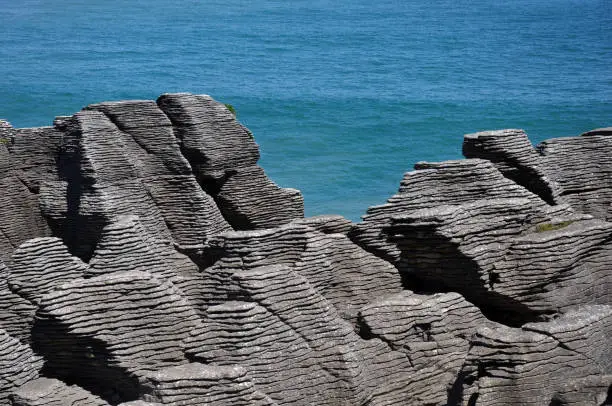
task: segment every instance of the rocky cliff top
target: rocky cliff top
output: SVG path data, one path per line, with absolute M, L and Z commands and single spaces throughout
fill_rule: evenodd
M 357 225 L 337 215 L 304 218 L 301 192 L 278 187 L 257 164 L 260 151 L 251 134 L 224 105 L 205 95 L 164 94 L 155 101 L 126 101 L 91 104 L 70 117 L 57 117 L 51 127 L 19 129 L 0 119 L 0 405 L 509 405 L 597 405 L 612 404 L 612 130 L 603 127 L 575 137 L 550 139 L 534 147 L 523 130 L 511 129 L 467 134 L 463 142 L 464 160 L 419 163 L 401 179 L 397 193 L 380 205 L 370 208 Z

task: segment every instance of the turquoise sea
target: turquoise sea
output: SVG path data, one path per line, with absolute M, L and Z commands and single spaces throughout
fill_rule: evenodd
M 612 0 L 434 0 L 426 1 L 304 0 L 184 0 L 0 0 L 0 116 L 20 127 L 50 125 L 54 116 L 72 113 L 93 102 L 124 99 L 152 99 L 165 92 L 205 93 L 235 106 L 240 120 L 253 131 L 262 151 L 261 165 L 278 184 L 303 190 L 307 214 L 338 213 L 357 221 L 370 205 L 382 204 L 397 188 L 403 173 L 420 160 L 434 161 L 460 158 L 463 134 L 487 129 L 524 128 L 535 143 L 546 138 L 577 134 L 596 127 L 612 126 Z

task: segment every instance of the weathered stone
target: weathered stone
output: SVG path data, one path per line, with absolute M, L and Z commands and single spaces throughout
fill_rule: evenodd
M 272 266 L 234 272 L 230 281 L 237 300 L 209 308 L 201 330 L 195 331 L 186 342 L 186 353 L 199 362 L 224 365 L 244 365 L 251 375 L 255 384 L 279 404 L 305 405 L 368 404 L 422 404 L 438 395 L 430 393 L 413 393 L 412 369 L 407 358 L 400 352 L 390 351 L 387 345 L 376 338 L 365 342 L 355 334 L 351 326 L 340 318 L 333 307 L 303 277 L 284 266 Z
M 266 265 L 286 265 L 304 277 L 332 304 L 337 308 L 343 318 L 355 323 L 358 310 L 373 298 L 401 291 L 401 280 L 396 268 L 387 262 L 376 257 L 354 244 L 342 234 L 323 234 L 307 226 L 298 224 L 290 224 L 273 229 L 250 231 L 239 231 L 223 234 L 214 239 L 211 244 L 220 258 L 215 264 L 204 271 L 210 303 L 222 303 L 233 294 L 227 291 L 227 280 L 234 271 L 247 270 Z
M 555 211 L 535 209 L 528 199 L 489 199 L 456 206 L 444 206 L 414 211 L 409 214 L 395 216 L 388 232 L 403 254 L 397 266 L 403 274 L 434 287 L 450 289 L 460 292 L 469 300 L 481 306 L 501 313 L 500 317 L 515 314 L 523 320 L 531 320 L 539 315 L 554 314 L 559 310 L 583 303 L 610 303 L 611 298 L 612 274 L 608 273 L 612 260 L 612 224 L 579 216 L 555 218 Z
M 388 227 L 392 224 L 394 216 L 405 216 L 415 211 L 447 205 L 459 205 L 481 200 L 508 198 L 525 198 L 535 207 L 545 208 L 546 204 L 536 196 L 503 176 L 490 162 L 478 159 L 450 161 L 438 163 L 416 163 L 414 171 L 405 174 L 397 194 L 388 199 L 386 204 L 369 208 L 363 222 L 356 224 L 350 235 L 353 240 L 366 249 L 394 263 L 400 260 L 401 251 L 394 242 L 389 241 Z
M 204 281 L 197 265 L 186 256 L 176 251 L 169 241 L 160 239 L 146 231 L 136 216 L 125 216 L 110 224 L 103 229 L 102 235 L 86 272 L 86 276 L 97 276 L 117 272 L 136 271 L 147 272 L 159 279 L 170 281 L 198 312 L 204 308 Z
M 252 406 L 268 406 L 277 405 L 271 399 L 256 389 L 245 368 L 236 366 L 205 365 L 197 363 L 191 363 L 185 365 L 170 367 L 154 372 L 148 373 L 143 379 L 142 388 L 143 392 L 142 396 L 144 400 L 161 405 L 179 405 Z
M 180 93 L 161 95 L 157 102 L 173 123 L 176 136 L 180 140 L 183 153 L 190 162 L 199 181 L 208 193 L 214 196 L 226 220 L 236 229 L 249 229 L 275 227 L 303 217 L 303 199 L 300 192 L 294 189 L 283 189 L 274 184 L 256 164 L 259 158 L 259 149 L 250 132 L 236 120 L 233 114 L 222 104 L 214 100 L 210 96 Z
M 549 405 L 569 390 L 568 383 L 577 382 L 585 396 L 583 400 L 593 396 L 600 399 L 602 390 L 600 385 L 594 385 L 589 389 L 588 381 L 579 381 L 596 376 L 610 375 L 612 356 L 610 342 L 610 336 L 612 332 L 612 308 L 608 306 L 587 306 L 570 311 L 551 322 L 526 324 L 521 330 L 507 327 L 487 328 L 480 329 L 474 339 L 461 375 L 463 383 L 463 389 L 459 396 L 463 404 L 538 405 Z M 598 404 L 586 402 L 581 404 Z
M 34 318 L 34 314 L 36 310 L 36 306 L 31 302 L 18 295 L 9 289 L 8 280 L 8 269 L 2 261 L 0 261 L 0 329 L 5 331 L 12 336 L 24 342 L 30 342 L 30 331 Z
M 388 344 L 391 349 L 404 353 L 417 372 L 415 376 L 422 392 L 431 392 L 441 394 L 452 392 L 452 387 L 466 359 L 471 345 L 470 340 L 479 328 L 487 325 L 493 327 L 497 324 L 485 318 L 477 307 L 466 301 L 458 293 L 440 293 L 432 295 L 420 295 L 405 291 L 365 305 L 360 314 L 361 335 L 370 338 L 379 338 Z
M 40 378 L 24 384 L 11 394 L 10 398 L 13 406 L 62 406 L 66 405 L 77 406 L 109 406 L 109 404 L 100 398 L 75 385 L 68 385 L 56 379 Z
M 59 181 L 45 183 L 42 195 L 42 206 L 47 216 L 53 220 L 62 236 L 73 252 L 86 259 L 90 257 L 103 227 L 123 215 L 137 215 L 147 232 L 185 247 L 205 244 L 209 236 L 231 229 L 221 215 L 213 199 L 200 188 L 191 172 L 189 164 L 181 155 L 169 121 L 153 102 L 122 102 L 93 105 L 64 122 L 65 136 L 62 152 L 59 157 Z M 133 119 L 140 114 L 140 120 Z
M 194 310 L 169 281 L 163 282 L 144 272 L 131 271 L 127 272 L 115 272 L 62 285 L 42 298 L 33 329 L 34 346 L 46 359 L 45 370 L 47 375 L 76 383 L 94 393 L 109 396 L 105 392 L 112 388 L 120 400 L 136 400 L 139 394 L 138 377 L 146 372 L 169 366 L 181 365 L 188 362 L 184 356 L 181 343 L 191 331 L 199 329 L 200 321 Z
M 41 358 L 33 353 L 32 349 L 26 344 L 21 343 L 16 339 L 7 334 L 6 331 L 0 329 L 0 405 L 6 406 L 10 405 L 9 396 L 15 389 L 26 383 L 39 377 L 39 373 L 42 367 L 43 362 Z
M 33 303 L 38 305 L 42 296 L 48 293 L 64 284 L 83 277 L 88 266 L 79 259 L 71 255 L 60 239 L 53 237 L 31 239 L 23 243 L 14 253 L 11 267 L 8 276 L 8 286 L 12 291 Z
M 607 220 L 612 219 L 612 163 L 609 158 L 612 151 L 611 128 L 603 128 L 587 132 L 578 137 L 569 137 L 546 140 L 535 148 L 531 144 L 522 130 L 508 130 L 484 132 L 465 135 L 463 150 L 464 155 L 469 158 L 482 158 L 490 160 L 505 176 L 539 195 L 550 204 L 568 204 L 576 210 Z

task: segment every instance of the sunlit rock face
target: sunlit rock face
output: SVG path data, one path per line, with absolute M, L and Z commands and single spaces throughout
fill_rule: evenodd
M 361 406 L 386 405 L 612 405 L 612 307 L 612 131 L 603 127 L 575 137 L 552 139 L 533 147 L 522 130 L 487 131 L 464 136 L 464 160 L 419 163 L 401 179 L 399 191 L 384 204 L 369 208 L 360 224 L 334 214 L 304 218 L 301 192 L 276 186 L 258 165 L 259 150 L 252 135 L 225 106 L 207 95 L 163 94 L 158 99 L 95 103 L 69 117 L 57 117 L 52 127 L 17 129 L 0 119 L 0 405 L 34 406 L 285 405 Z

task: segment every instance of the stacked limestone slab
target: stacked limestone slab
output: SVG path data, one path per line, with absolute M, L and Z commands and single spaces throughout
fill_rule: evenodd
M 22 386 L 11 395 L 11 401 L 14 406 L 62 406 L 66 405 L 81 406 L 110 406 L 107 402 L 77 386 L 72 385 L 68 385 L 56 379 L 42 378 L 31 381 Z
M 156 102 L 173 123 L 176 135 L 180 141 L 185 156 L 193 167 L 199 181 L 210 194 L 214 196 L 225 218 L 236 229 L 266 228 L 282 225 L 296 218 L 303 217 L 303 199 L 299 191 L 292 189 L 283 189 L 274 184 L 257 164 L 259 157 L 259 150 L 250 131 L 236 121 L 234 116 L 224 105 L 205 95 L 177 94 L 164 94 Z
M 345 235 L 338 233 L 322 233 L 306 225 L 303 220 L 276 228 L 250 231 L 237 231 L 219 235 L 211 244 L 220 259 L 212 266 L 204 270 L 206 289 L 210 303 L 222 303 L 235 294 L 227 283 L 233 272 L 252 269 L 268 265 L 285 265 L 302 276 L 335 307 L 344 319 L 355 322 L 358 310 L 373 298 L 398 292 L 402 289 L 400 276 L 391 264 L 369 253 L 351 242 Z
M 546 140 L 534 148 L 522 130 L 504 130 L 483 132 L 466 135 L 463 147 L 464 154 L 468 157 L 489 159 L 505 176 L 535 192 L 551 204 L 568 203 L 577 210 L 605 220 L 612 220 L 612 160 L 609 159 L 612 152 L 612 131 L 608 127 L 587 132 L 577 137 L 568 137 Z
M 128 101 L 93 104 L 70 117 L 57 117 L 52 128 L 18 129 L 0 121 L 0 240 L 0 405 L 254 405 L 611 405 L 612 256 L 610 128 L 597 129 L 577 137 L 549 140 L 534 149 L 520 129 L 467 134 L 464 145 L 466 160 L 417 164 L 386 204 L 371 208 L 357 225 L 335 214 L 304 218 L 300 192 L 276 186 L 257 164 L 260 153 L 250 133 L 225 106 L 206 95 L 165 94 L 156 101 Z
M 21 386 L 33 380 L 38 378 L 43 364 L 43 359 L 35 354 L 29 346 L 20 342 L 5 331 L 0 329 L 0 405 L 9 405 L 9 395 Z
M 14 249 L 27 239 L 51 235 L 51 231 L 41 212 L 39 205 L 39 197 L 42 180 L 55 178 L 55 151 L 60 143 L 61 133 L 51 127 L 24 129 L 15 129 L 7 124 L 0 127 L 0 191 L 0 216 L 3 220 L 0 224 L 0 259 L 7 263 Z

